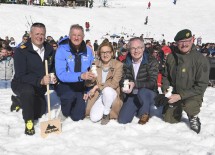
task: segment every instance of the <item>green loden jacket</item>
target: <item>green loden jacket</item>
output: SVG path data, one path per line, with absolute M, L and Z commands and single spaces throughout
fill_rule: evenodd
M 163 85 L 162 86 L 162 90 L 165 91 L 169 86 L 173 86 L 173 92 L 174 94 L 178 94 L 180 95 L 182 100 L 185 99 L 192 97 L 203 98 L 204 93 L 208 85 L 209 79 L 209 63 L 208 61 L 201 53 L 197 52 L 195 45 L 193 45 L 191 51 L 187 54 L 182 54 L 181 55 L 179 51 L 174 51 L 173 53 L 168 55 L 167 60 L 165 65 L 165 69 L 164 74 L 162 80 Z

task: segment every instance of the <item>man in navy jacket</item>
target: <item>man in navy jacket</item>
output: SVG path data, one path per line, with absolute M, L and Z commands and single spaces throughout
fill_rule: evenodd
M 21 105 L 20 105 L 23 110 L 23 118 L 26 124 L 25 134 L 29 135 L 33 135 L 35 133 L 34 126 L 34 121 L 41 117 L 46 111 L 46 101 L 44 95 L 46 91 L 46 85 L 50 84 L 50 79 L 49 75 L 45 75 L 45 60 L 48 60 L 48 72 L 54 72 L 54 50 L 49 44 L 45 42 L 45 38 L 46 30 L 45 25 L 41 23 L 34 23 L 31 27 L 30 31 L 30 35 L 31 39 L 30 39 L 24 44 L 17 48 L 14 57 L 14 61 L 15 73 L 14 77 L 12 81 L 11 87 L 13 91 L 20 99 Z M 55 77 L 54 83 L 56 83 L 56 79 Z

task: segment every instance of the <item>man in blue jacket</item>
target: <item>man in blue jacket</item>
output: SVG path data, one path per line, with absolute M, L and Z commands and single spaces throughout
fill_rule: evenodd
M 30 39 L 24 44 L 17 48 L 14 56 L 14 60 L 15 74 L 11 84 L 11 87 L 13 91 L 19 98 L 21 102 L 21 106 L 24 120 L 26 124 L 25 129 L 25 134 L 30 135 L 35 134 L 34 125 L 34 121 L 41 117 L 46 111 L 46 101 L 44 95 L 46 91 L 46 85 L 50 84 L 50 79 L 49 75 L 45 75 L 45 60 L 48 60 L 48 71 L 49 73 L 54 71 L 54 51 L 50 44 L 45 41 L 46 29 L 44 24 L 40 23 L 34 23 L 31 27 L 30 31 L 30 35 L 31 39 Z M 56 83 L 56 79 L 55 77 L 54 83 Z
M 85 43 L 83 40 L 84 38 L 84 30 L 82 26 L 75 24 L 70 27 L 69 37 L 67 37 L 61 40 L 58 47 L 55 58 L 55 67 L 57 76 L 60 82 L 57 86 L 57 93 L 60 98 L 61 102 L 61 106 L 62 114 L 66 117 L 70 117 L 73 121 L 78 121 L 85 118 L 85 109 L 86 108 L 84 92 L 85 92 L 84 81 L 88 79 L 91 80 L 94 76 L 94 74 L 88 71 L 91 66 L 92 62 L 94 61 L 93 52 Z

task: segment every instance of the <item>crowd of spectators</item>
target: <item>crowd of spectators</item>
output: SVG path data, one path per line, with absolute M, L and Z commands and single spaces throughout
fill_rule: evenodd
M 40 0 L 0 0 L 0 3 L 18 4 L 34 5 L 49 6 L 73 6 L 71 7 L 79 6 L 83 6 L 87 7 L 92 8 L 93 6 L 94 1 L 92 0 L 77 0 L 79 1 L 75 0 L 46 0 L 48 1 Z M 105 3 L 104 6 L 105 8 Z M 103 0 L 105 1 L 107 0 Z
M 3 62 L 10 61 L 11 64 L 13 64 L 13 56 L 15 49 L 16 48 L 21 46 L 25 43 L 26 43 L 28 39 L 30 39 L 28 32 L 25 32 L 20 43 L 17 43 L 14 37 L 5 36 L 4 38 L 0 38 L 0 57 L 1 67 L 0 71 L 1 79 L 8 80 L 12 77 L 13 73 L 13 67 L 9 67 L 10 72 L 5 73 L 8 68 L 6 70 L 6 66 L 8 65 L 3 64 Z M 164 39 L 161 43 L 152 39 L 153 40 L 147 41 L 145 42 L 146 50 L 146 52 L 157 59 L 160 65 L 159 66 L 159 70 L 162 74 L 162 67 L 165 61 L 166 55 L 172 51 L 174 51 L 176 47 L 177 47 L 175 42 L 166 42 Z M 213 75 L 215 66 L 214 67 L 215 61 L 215 43 L 207 43 L 197 44 L 196 42 L 196 45 L 197 51 L 201 52 L 204 56 L 208 57 L 209 60 L 211 65 L 211 72 L 210 77 L 211 81 L 209 83 L 210 85 L 214 85 L 214 82 L 215 76 Z M 115 58 L 120 61 L 124 62 L 129 51 L 127 48 L 127 42 L 124 37 L 123 35 L 121 38 L 119 38 L 118 42 L 113 42 L 112 44 L 114 48 L 115 52 Z M 61 36 L 57 41 L 51 36 L 47 36 L 46 39 L 55 50 L 56 51 L 58 47 L 58 41 L 68 36 Z M 94 55 L 96 59 L 97 57 L 97 49 L 99 45 L 98 40 L 96 40 L 92 43 L 91 44 L 91 40 L 87 39 L 86 41 L 85 39 L 86 44 L 93 49 Z M 158 87 L 159 85 L 159 77 L 158 79 Z M 10 73 L 11 75 L 5 76 Z

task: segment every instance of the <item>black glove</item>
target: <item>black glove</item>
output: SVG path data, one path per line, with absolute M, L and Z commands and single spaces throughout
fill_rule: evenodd
M 165 96 L 164 94 L 158 94 L 154 99 L 156 108 L 157 107 L 164 106 L 168 104 L 168 100 L 170 100 L 166 97 Z

